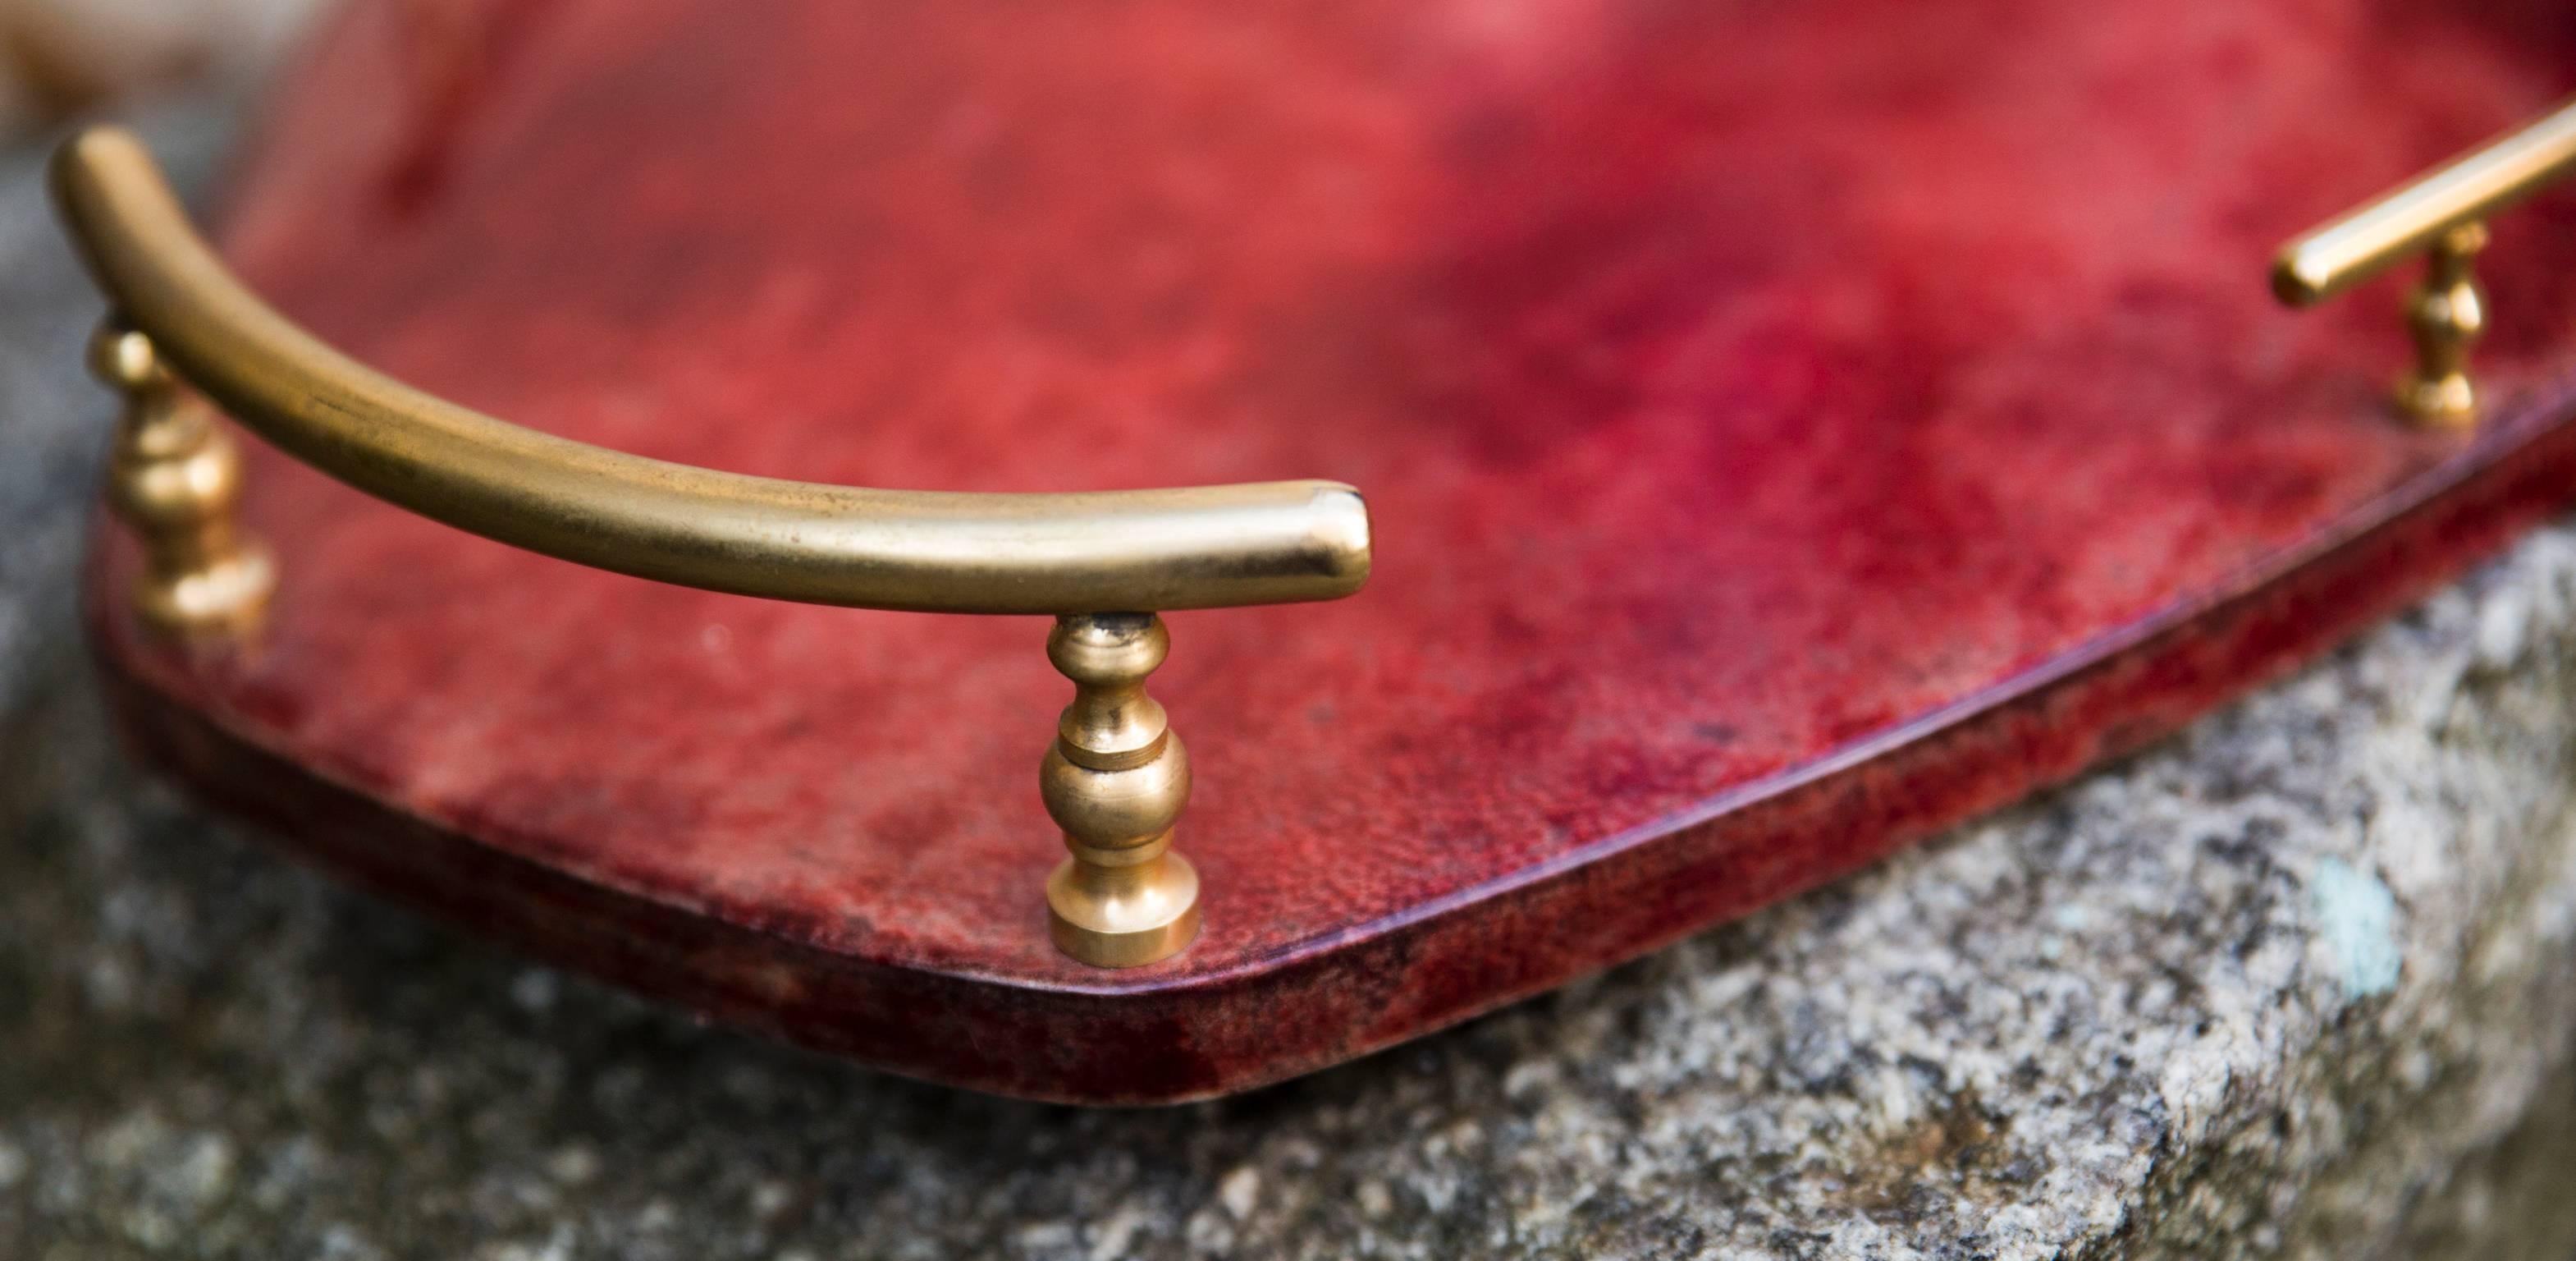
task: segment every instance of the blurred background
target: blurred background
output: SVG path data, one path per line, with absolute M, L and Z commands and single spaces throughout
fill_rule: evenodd
M 68 118 L 113 102 L 138 100 L 190 89 L 223 90 L 254 82 L 284 53 L 323 0 L 0 0 L 0 140 L 23 141 Z

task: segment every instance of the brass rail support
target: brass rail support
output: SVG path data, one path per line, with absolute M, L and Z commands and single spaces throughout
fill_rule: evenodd
M 1132 967 L 1165 959 L 1187 946 L 1200 929 L 1199 877 L 1184 857 L 1170 851 L 1174 828 L 1192 789 L 1189 758 L 1160 704 L 1145 693 L 1144 680 L 1168 655 L 1168 636 L 1159 615 L 1146 613 L 1061 616 L 1048 641 L 1049 660 L 1077 689 L 1041 767 L 1041 795 L 1070 853 L 1046 882 L 1052 937 L 1059 950 L 1096 967 Z
M 2489 240 L 2484 223 L 2472 221 L 2449 230 L 2428 252 L 2428 274 L 2407 301 L 2407 321 L 2418 353 L 2415 367 L 2398 384 L 2395 402 L 2407 416 L 2431 428 L 2453 428 L 2473 425 L 2478 411 L 2478 394 L 2466 370 L 2469 349 L 2485 327 L 2485 298 L 2474 272 L 2475 258 Z
M 2416 423 L 2435 428 L 2473 427 L 2482 399 L 2467 370 L 2468 351 L 2487 325 L 2486 300 L 2474 274 L 2475 256 L 2488 244 L 2487 218 L 2576 168 L 2576 102 L 2572 102 L 2290 242 L 2277 256 L 2271 280 L 2276 295 L 2286 304 L 2303 307 L 2323 301 L 2421 251 L 2429 260 L 2427 279 L 2408 299 L 2406 314 L 2417 352 L 2415 365 L 2397 386 L 2395 405 Z
M 138 610 L 148 624 L 167 633 L 241 632 L 258 621 L 276 581 L 269 552 L 239 528 L 237 508 L 242 486 L 242 462 L 237 444 L 206 408 L 179 406 L 176 382 L 161 362 L 150 338 L 109 321 L 92 337 L 89 356 L 92 372 L 119 395 L 122 403 L 106 479 L 109 508 L 134 531 L 144 547 L 145 565 L 134 592 Z

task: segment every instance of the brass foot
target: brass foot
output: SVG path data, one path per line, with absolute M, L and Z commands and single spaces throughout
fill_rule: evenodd
M 2417 365 L 2398 386 L 2395 400 L 2402 411 L 2420 424 L 2435 428 L 2465 428 L 2474 424 L 2480 406 L 2476 390 L 2466 370 L 2468 350 L 2485 329 L 2485 299 L 2474 273 L 2474 259 L 2489 239 L 2484 224 L 2472 222 L 2448 231 L 2430 250 L 2427 278 L 2408 301 L 2407 318 L 2417 349 Z
M 135 592 L 137 612 L 155 629 L 173 633 L 239 633 L 256 624 L 276 583 L 269 553 L 238 529 L 236 514 L 242 479 L 241 456 L 233 440 L 204 409 L 179 407 L 175 384 L 146 336 L 111 324 L 102 327 L 90 344 L 91 370 L 122 397 L 123 406 L 112 451 L 106 488 L 111 509 L 142 541 L 147 559 Z
M 1046 882 L 1052 939 L 1066 955 L 1099 967 L 1132 967 L 1168 958 L 1188 946 L 1200 927 L 1198 876 L 1188 862 L 1170 849 L 1175 824 L 1192 787 L 1188 757 L 1159 703 L 1145 694 L 1144 681 L 1168 654 L 1168 636 L 1157 614 L 1078 614 L 1060 618 L 1048 641 L 1049 659 L 1077 688 L 1041 769 L 1041 793 L 1071 855 Z

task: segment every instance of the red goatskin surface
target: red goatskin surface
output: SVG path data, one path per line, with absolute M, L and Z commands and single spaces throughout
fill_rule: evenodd
M 1083 1102 L 1160 1102 L 1254 1087 L 1412 1037 L 1753 909 L 2143 742 L 2335 642 L 2551 512 L 2575 489 L 2576 212 L 2548 197 L 2501 217 L 2486 267 L 2495 321 L 2479 360 L 2498 412 L 2474 439 L 2409 431 L 2380 401 L 2405 354 L 2393 280 L 2299 315 L 2271 304 L 2263 272 L 2283 238 L 2546 106 L 2576 75 L 2576 20 L 2561 4 L 2356 0 L 2100 5 L 1972 0 L 959 4 L 525 0 L 356 7 L 312 51 L 237 173 L 222 244 L 253 284 L 328 340 L 410 382 L 517 422 L 626 451 L 752 473 L 878 486 L 1039 492 L 1330 476 L 1365 489 L 1379 540 L 1372 584 L 1339 604 L 1179 614 L 1156 690 L 1192 750 L 1199 784 L 1179 840 L 1206 880 L 1206 932 L 1181 958 L 1127 973 L 1074 965 L 1048 945 L 1040 885 L 1060 854 L 1033 773 L 1069 689 L 1043 661 L 1044 623 L 782 605 L 659 586 L 510 550 L 377 504 L 258 449 L 247 517 L 280 553 L 284 585 L 266 635 L 238 651 L 153 642 L 121 612 L 132 550 L 111 537 L 92 572 L 93 623 L 126 729 L 147 754 L 350 877 L 642 991 L 902 1072 L 986 1090 Z

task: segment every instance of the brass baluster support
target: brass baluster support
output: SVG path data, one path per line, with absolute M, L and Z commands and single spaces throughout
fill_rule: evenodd
M 237 444 L 205 407 L 181 407 L 176 384 L 148 337 L 110 321 L 95 334 L 90 345 L 91 368 L 123 401 L 108 467 L 106 491 L 110 508 L 140 539 L 146 560 L 135 590 L 136 609 L 154 629 L 179 635 L 244 631 L 258 621 L 275 583 L 270 553 L 239 528 L 237 509 L 242 487 L 242 461 Z
M 2429 249 L 2427 277 L 2408 299 L 2407 319 L 2417 352 L 2416 366 L 2399 384 L 2395 397 L 2400 410 L 2414 420 L 2429 427 L 2449 428 L 2473 425 L 2478 411 L 2478 394 L 2467 372 L 2468 350 L 2485 330 L 2485 297 L 2473 271 L 2476 256 L 2489 239 L 2483 222 L 2470 222 L 2449 230 Z
M 1171 850 L 1174 827 L 1192 788 L 1189 760 L 1161 705 L 1144 692 L 1145 678 L 1166 659 L 1169 638 L 1159 615 L 1144 613 L 1061 616 L 1048 641 L 1048 658 L 1077 688 L 1041 768 L 1041 795 L 1071 855 L 1050 875 L 1046 889 L 1053 941 L 1066 955 L 1103 968 L 1139 966 L 1170 957 L 1188 945 L 1200 928 L 1198 875 L 1186 859 Z
M 2487 324 L 2486 299 L 2473 271 L 2476 257 L 2488 242 L 2486 219 L 2576 168 L 2576 102 L 2569 102 L 2542 118 L 2421 176 L 2287 244 L 2274 262 L 2271 285 L 2281 302 L 2302 307 L 2321 302 L 2420 252 L 2428 257 L 2428 276 L 2406 303 L 2407 322 L 2416 347 L 2416 363 L 2396 390 L 2395 403 L 2406 416 L 2429 428 L 2464 429 L 2474 425 L 2483 400 L 2467 369 L 2468 352 Z

